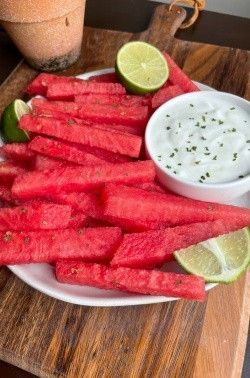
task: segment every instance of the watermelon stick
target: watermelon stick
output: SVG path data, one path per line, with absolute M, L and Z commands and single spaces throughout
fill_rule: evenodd
M 134 268 L 150 268 L 161 265 L 173 259 L 173 252 L 177 250 L 185 248 L 211 238 L 219 236 L 231 231 L 232 227 L 231 223 L 226 221 L 216 220 L 218 221 L 210 222 L 194 223 L 189 225 L 179 226 L 162 230 L 130 234 L 125 235 L 123 240 L 120 246 L 116 252 L 111 262 L 111 266 L 120 266 Z
M 43 134 L 65 140 L 69 142 L 73 142 L 94 147 L 102 148 L 102 149 L 133 157 L 138 157 L 140 153 L 142 142 L 142 138 L 139 136 L 120 132 L 116 132 L 112 130 L 102 129 L 92 126 L 80 125 L 64 122 L 66 121 L 52 119 L 48 117 L 36 117 L 29 115 L 24 115 L 21 120 L 19 125 L 21 129 L 39 134 Z
M 165 51 L 164 55 L 168 64 L 170 73 L 169 78 L 169 82 L 174 85 L 178 85 L 182 90 L 183 92 L 187 93 L 197 91 L 199 91 L 199 89 L 192 81 L 184 72 L 174 61 Z
M 26 90 L 27 93 L 31 95 L 41 95 L 46 96 L 48 87 L 50 85 L 53 83 L 60 83 L 64 84 L 66 82 L 80 82 L 83 80 L 73 77 L 60 76 L 46 73 L 41 73 L 29 84 Z
M 0 265 L 35 263 L 45 263 L 54 262 L 59 259 L 81 259 L 85 261 L 107 261 L 111 259 L 115 250 L 121 241 L 122 236 L 121 229 L 114 227 L 98 228 L 76 229 L 67 229 L 57 232 L 49 230 L 45 231 L 15 232 L 9 231 L 0 233 Z
M 53 158 L 61 159 L 65 162 L 69 161 L 79 165 L 96 165 L 107 164 L 107 162 L 113 163 L 122 162 L 123 160 L 123 156 L 101 150 L 105 152 L 98 155 L 102 156 L 103 154 L 103 158 L 97 156 L 99 153 L 95 154 L 95 150 L 101 151 L 97 149 L 76 144 L 69 143 L 59 140 L 55 140 L 39 136 L 36 136 L 29 144 L 29 148 L 33 151 L 46 155 Z M 126 161 L 129 159 L 125 157 Z
M 56 169 L 41 171 L 26 172 L 26 174 L 18 176 L 13 184 L 12 191 L 15 196 L 19 198 L 29 198 L 49 196 L 51 194 L 63 191 L 67 192 L 88 190 L 97 188 L 108 182 L 130 184 L 144 182 L 153 181 L 155 176 L 155 169 L 152 161 L 138 161 L 136 162 L 132 162 L 112 165 L 110 164 L 98 166 L 94 166 L 64 167 L 60 167 Z
M 86 80 L 82 80 L 77 82 L 76 81 L 54 82 L 48 85 L 47 94 L 47 98 L 50 100 L 73 100 L 76 95 L 85 94 L 107 94 L 114 95 L 112 94 L 121 95 L 126 94 L 125 88 L 119 83 L 98 83 Z
M 104 95 L 86 94 L 88 95 L 83 95 L 75 96 L 75 102 L 85 104 L 89 104 L 110 105 L 116 106 L 119 105 L 129 107 L 134 106 L 134 107 L 143 105 L 148 106 L 150 103 L 150 98 L 145 96 L 125 95 Z
M 16 230 L 17 231 L 46 230 L 67 228 L 71 217 L 71 207 L 66 205 L 62 205 L 41 203 L 42 204 L 36 203 L 38 204 L 32 204 L 20 206 L 13 208 L 0 208 L 0 231 Z
M 232 231 L 250 225 L 250 209 L 227 205 L 199 201 L 171 194 L 163 194 L 155 192 L 151 192 L 136 188 L 130 187 L 110 185 L 106 185 L 103 192 L 104 210 L 104 216 L 112 217 L 118 220 L 133 222 L 144 221 L 164 225 L 166 221 L 171 226 L 202 222 L 212 221 L 220 219 L 231 222 L 232 227 Z
M 100 288 L 119 290 L 127 292 L 155 295 L 169 296 L 201 301 L 205 300 L 205 286 L 203 278 L 197 276 L 165 272 L 154 270 L 145 270 L 125 268 L 113 268 L 97 264 L 88 264 L 77 261 L 58 261 L 56 264 L 56 277 L 59 282 L 71 284 L 92 286 Z

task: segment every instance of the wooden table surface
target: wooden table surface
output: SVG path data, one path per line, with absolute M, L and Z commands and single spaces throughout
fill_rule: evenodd
M 64 303 L 48 297 L 30 288 L 14 276 L 5 268 L 0 268 L 0 359 L 43 377 L 204 377 L 240 377 L 244 355 L 250 311 L 249 302 L 250 287 L 248 275 L 243 276 L 237 283 L 227 286 L 219 286 L 209 293 L 206 303 L 201 304 L 184 301 L 135 307 L 101 308 L 82 307 Z M 180 65 L 195 79 L 221 89 L 250 98 L 247 65 L 248 54 L 243 51 L 177 40 L 172 38 L 184 16 L 184 12 L 169 14 L 167 6 L 160 6 L 156 10 L 153 20 L 145 32 L 134 35 L 128 32 L 122 33 L 85 28 L 83 46 L 88 49 L 75 67 L 69 70 L 68 74 L 112 65 L 117 50 L 121 44 L 133 38 L 147 40 L 171 52 Z M 21 95 L 24 85 L 37 73 L 22 63 L 9 77 L 0 88 L 0 113 L 5 104 L 17 95 Z M 5 72 L 21 58 L 14 54 L 7 63 L 1 57 L 0 68 Z M 98 59 L 92 46 L 94 41 L 98 50 Z M 6 39 L 6 49 L 10 45 Z

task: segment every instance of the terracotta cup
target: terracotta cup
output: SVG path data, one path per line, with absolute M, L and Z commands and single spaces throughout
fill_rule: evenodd
M 85 6 L 86 0 L 0 0 L 0 19 L 2 25 L 13 41 L 29 63 L 38 70 L 53 71 L 64 69 L 73 64 L 79 58 L 82 40 Z

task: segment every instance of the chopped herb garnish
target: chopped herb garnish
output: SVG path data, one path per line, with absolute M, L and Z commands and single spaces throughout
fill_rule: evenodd
M 160 158 L 163 156 L 161 155 L 156 156 L 159 158 Z
M 212 160 L 217 160 L 217 155 L 215 155 Z
M 168 114 L 166 114 L 166 117 L 170 117 L 170 115 Z
M 176 164 L 179 166 L 182 166 L 182 164 L 180 163 Z
M 200 127 L 203 129 L 205 129 L 207 127 L 204 125 Z
M 203 136 L 201 136 L 201 140 L 205 141 L 207 139 Z
M 188 152 L 191 152 L 192 151 L 190 147 L 190 149 L 188 148 L 186 148 L 187 153 Z
M 200 125 L 200 123 L 198 122 L 194 125 L 197 127 L 201 126 Z
M 190 104 L 190 107 L 194 107 L 194 105 L 192 104 Z
M 174 151 L 177 152 L 178 152 L 178 148 L 174 148 Z
M 225 145 L 222 143 L 221 142 L 220 147 L 223 147 Z
M 232 128 L 231 132 L 236 132 L 236 128 Z
M 235 107 L 231 107 L 230 110 L 235 110 Z
M 187 137 L 193 137 L 193 134 L 191 134 Z
M 235 152 L 233 155 L 233 161 L 237 161 L 236 160 L 238 156 L 237 152 L 236 154 Z
M 181 128 L 181 123 L 178 124 L 179 128 Z
M 220 120 L 218 121 L 219 125 L 224 124 L 224 121 Z
M 167 129 L 165 130 L 170 130 L 172 128 L 169 126 L 165 128 Z
M 202 117 L 203 122 L 207 121 L 206 120 L 206 118 L 203 114 Z
M 206 177 L 210 177 L 210 176 L 209 172 L 206 172 Z
M 195 161 L 195 164 L 198 165 L 199 165 L 201 161 Z
M 203 154 L 207 156 L 211 155 L 211 153 L 207 152 L 205 153 Z
M 189 117 L 189 120 L 194 120 L 194 118 L 193 117 Z
M 244 175 L 241 175 L 237 177 L 240 179 L 244 178 Z
M 197 149 L 197 146 L 193 146 L 190 148 L 194 151 L 198 150 Z
M 189 140 L 186 142 L 189 144 L 192 142 Z
M 176 155 L 173 153 L 168 156 L 171 158 L 172 158 Z
M 172 172 L 175 174 L 177 174 L 177 172 L 175 171 Z
M 201 183 L 203 183 L 203 181 L 201 180 L 198 181 Z
M 204 180 L 206 179 L 205 176 L 201 176 L 201 179 Z
M 208 113 L 209 112 L 205 112 L 206 116 Z
M 250 143 L 250 140 L 247 140 L 246 143 Z
M 247 123 L 246 119 L 245 121 L 244 119 L 244 123 Z
M 206 145 L 205 150 L 208 151 L 209 151 L 209 149 Z
M 167 170 L 168 169 L 171 169 L 172 167 L 168 165 L 166 165 Z
M 214 122 L 217 120 L 214 118 L 212 118 L 211 121 Z

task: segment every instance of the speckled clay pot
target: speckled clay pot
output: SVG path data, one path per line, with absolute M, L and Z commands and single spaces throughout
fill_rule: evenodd
M 85 5 L 86 0 L 0 0 L 0 17 L 1 23 L 16 45 L 29 63 L 33 66 L 38 69 L 49 71 L 64 69 L 74 63 L 78 58 L 80 53 L 82 38 L 84 17 Z

